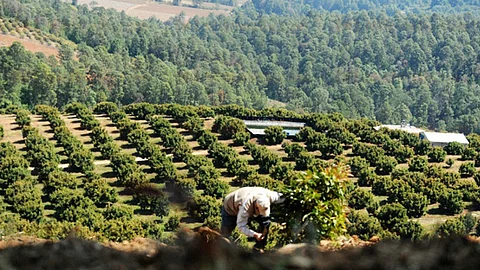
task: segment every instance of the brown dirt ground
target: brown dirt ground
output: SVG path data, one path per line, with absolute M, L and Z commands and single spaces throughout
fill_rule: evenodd
M 0 45 L 1 47 L 6 46 L 10 46 L 16 41 L 22 43 L 26 50 L 34 52 L 41 52 L 48 56 L 52 55 L 57 56 L 58 54 L 58 50 L 56 47 L 43 44 L 40 43 L 40 42 L 28 39 L 22 39 L 18 37 L 2 34 L 0 34 Z

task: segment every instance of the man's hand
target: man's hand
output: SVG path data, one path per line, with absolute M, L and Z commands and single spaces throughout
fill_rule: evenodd
M 259 233 L 254 233 L 254 239 L 255 237 L 256 241 L 260 241 L 263 240 L 264 237 L 263 234 Z

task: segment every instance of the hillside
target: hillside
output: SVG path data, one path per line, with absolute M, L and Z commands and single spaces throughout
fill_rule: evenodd
M 80 5 L 87 5 L 91 7 L 98 7 L 111 8 L 120 12 L 124 11 L 127 15 L 143 19 L 155 18 L 162 21 L 166 21 L 183 13 L 185 21 L 196 16 L 203 17 L 207 16 L 211 13 L 217 15 L 223 14 L 224 15 L 228 15 L 233 8 L 233 6 L 217 5 L 206 3 L 202 3 L 200 7 L 194 7 L 193 1 L 180 1 L 180 5 L 173 5 L 172 1 L 168 1 L 160 2 L 143 0 L 139 1 L 135 0 L 125 0 L 121 1 L 109 0 L 103 0 L 95 1 L 95 5 L 91 5 L 92 1 L 86 0 L 79 0 L 77 4 Z M 64 0 L 64 2 L 71 3 L 71 0 Z
M 269 99 L 288 104 L 287 108 L 299 112 L 339 112 L 348 117 L 358 119 L 364 117 L 388 124 L 397 124 L 405 120 L 413 125 L 439 131 L 480 132 L 478 55 L 479 21 L 476 2 L 436 1 L 409 1 L 404 4 L 397 1 L 362 1 L 361 5 L 348 1 L 330 1 L 324 4 L 277 1 L 254 1 L 234 10 L 230 15 L 195 17 L 186 23 L 177 17 L 165 22 L 153 19 L 143 20 L 109 9 L 98 7 L 77 6 L 52 0 L 5 1 L 0 1 L 1 17 L 9 20 L 12 24 L 28 26 L 56 38 L 68 40 L 76 45 L 65 46 L 59 61 L 55 63 L 26 53 L 17 59 L 6 48 L 2 50 L 2 62 L 18 62 L 22 64 L 3 66 L 0 72 L 4 78 L 16 78 L 6 85 L 1 104 L 25 105 L 31 108 L 38 104 L 49 104 L 60 108 L 73 101 L 78 101 L 91 106 L 105 100 L 124 105 L 135 102 L 176 103 L 187 105 L 216 105 L 234 104 L 257 109 L 267 108 Z M 45 74 L 52 74 L 51 80 L 38 82 L 45 86 L 42 95 L 35 94 L 35 86 L 28 80 L 31 76 L 43 78 Z M 71 62 L 72 49 L 79 55 L 79 61 Z

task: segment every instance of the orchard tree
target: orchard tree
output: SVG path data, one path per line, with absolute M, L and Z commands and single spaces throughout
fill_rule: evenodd
M 423 172 L 427 169 L 428 163 L 428 161 L 426 157 L 422 156 L 415 156 L 410 160 L 408 164 L 409 166 L 409 170 L 415 172 L 415 171 L 419 172 Z
M 461 143 L 457 142 L 453 141 L 455 142 L 449 142 L 444 148 L 444 149 L 448 155 L 462 155 L 464 148 L 464 147 Z
M 356 156 L 351 158 L 347 161 L 347 165 L 351 166 L 350 167 L 350 171 L 355 177 L 359 177 L 358 176 L 362 170 L 367 169 L 369 168 L 369 164 L 366 159 L 363 158 L 358 156 Z
M 390 204 L 387 204 L 381 207 L 379 211 L 376 216 L 382 225 L 383 229 L 391 229 L 397 224 L 405 222 L 408 220 L 407 211 L 404 206 L 399 203 L 394 203 Z
M 460 213 L 463 211 L 464 207 L 463 200 L 462 202 L 463 197 L 462 193 L 458 190 L 447 189 L 444 193 L 440 195 L 438 199 L 439 205 L 439 209 L 443 210 L 446 214 L 450 214 L 451 215 Z
M 410 217 L 418 218 L 424 215 L 429 204 L 429 200 L 428 200 L 427 196 L 424 195 L 420 193 L 409 192 L 405 194 L 404 193 L 403 199 L 401 203 L 407 210 L 407 216 Z
M 465 162 L 461 164 L 459 168 L 459 173 L 460 173 L 462 177 L 470 177 L 474 175 L 476 171 L 476 169 L 473 162 Z
M 221 208 L 222 203 L 218 200 L 212 197 L 207 195 L 208 196 L 195 196 L 192 201 L 187 204 L 187 210 L 190 216 L 199 219 L 203 221 L 210 217 L 219 216 Z
M 234 134 L 233 138 L 233 142 L 235 146 L 242 146 L 250 140 L 250 133 L 248 132 L 242 131 L 244 132 L 238 132 Z
M 283 194 L 286 194 L 287 198 L 284 204 L 285 214 L 284 218 L 286 223 L 288 237 L 294 241 L 308 240 L 313 242 L 317 242 L 321 239 L 330 238 L 343 233 L 346 228 L 345 210 L 345 187 L 344 182 L 347 177 L 345 168 L 340 166 L 323 169 L 319 171 L 315 170 L 306 172 L 299 175 L 297 181 L 291 181 L 285 188 Z
M 161 218 L 169 214 L 169 203 L 168 198 L 165 194 L 160 188 L 153 184 L 149 183 L 144 183 L 140 185 L 137 185 L 133 191 L 133 195 L 134 199 L 138 204 L 142 210 L 149 210 L 157 216 Z
M 95 179 L 91 181 L 84 184 L 84 196 L 90 198 L 97 207 L 103 207 L 111 203 L 114 203 L 118 201 L 118 195 L 116 190 L 109 185 L 105 179 Z
M 264 140 L 266 144 L 270 145 L 281 144 L 286 137 L 287 135 L 283 128 L 279 126 L 270 126 L 266 128 L 265 127 L 264 134 L 265 132 Z
M 384 158 L 380 159 L 376 166 L 375 171 L 377 175 L 386 175 L 390 174 L 397 165 L 397 163 L 396 159 L 392 157 L 384 156 Z
M 474 160 L 475 156 L 476 158 L 477 153 L 476 149 L 475 149 L 471 147 L 466 147 L 463 151 L 461 155 L 461 159 L 464 160 Z
M 356 210 L 366 208 L 366 207 L 375 208 L 374 204 L 376 204 L 373 194 L 369 191 L 364 189 L 356 188 L 347 196 L 348 205 Z
M 367 215 L 369 214 L 364 212 L 358 211 L 353 211 L 348 214 L 347 219 L 348 217 L 347 230 L 348 234 L 353 235 L 357 235 L 361 240 L 367 241 L 374 236 L 380 236 L 383 229 L 380 223 L 377 218 Z
M 209 149 L 210 146 L 218 141 L 217 136 L 208 130 L 203 130 L 200 134 L 197 140 L 199 144 L 202 149 Z
M 446 152 L 442 147 L 434 147 L 429 151 L 428 156 L 430 162 L 443 162 L 445 159 L 447 153 Z

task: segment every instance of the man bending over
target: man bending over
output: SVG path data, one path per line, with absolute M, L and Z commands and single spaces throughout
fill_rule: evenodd
M 230 237 L 233 230 L 238 227 L 239 231 L 249 237 L 254 237 L 257 242 L 254 247 L 254 248 L 262 251 L 266 244 L 270 222 L 269 215 L 270 217 L 271 204 L 280 203 L 285 200 L 280 196 L 283 194 L 260 187 L 243 187 L 227 195 L 224 199 L 223 205 L 221 213 L 222 214 L 221 231 L 222 235 L 226 237 Z M 247 225 L 250 217 L 258 221 L 260 225 L 259 232 L 256 232 L 250 229 Z

